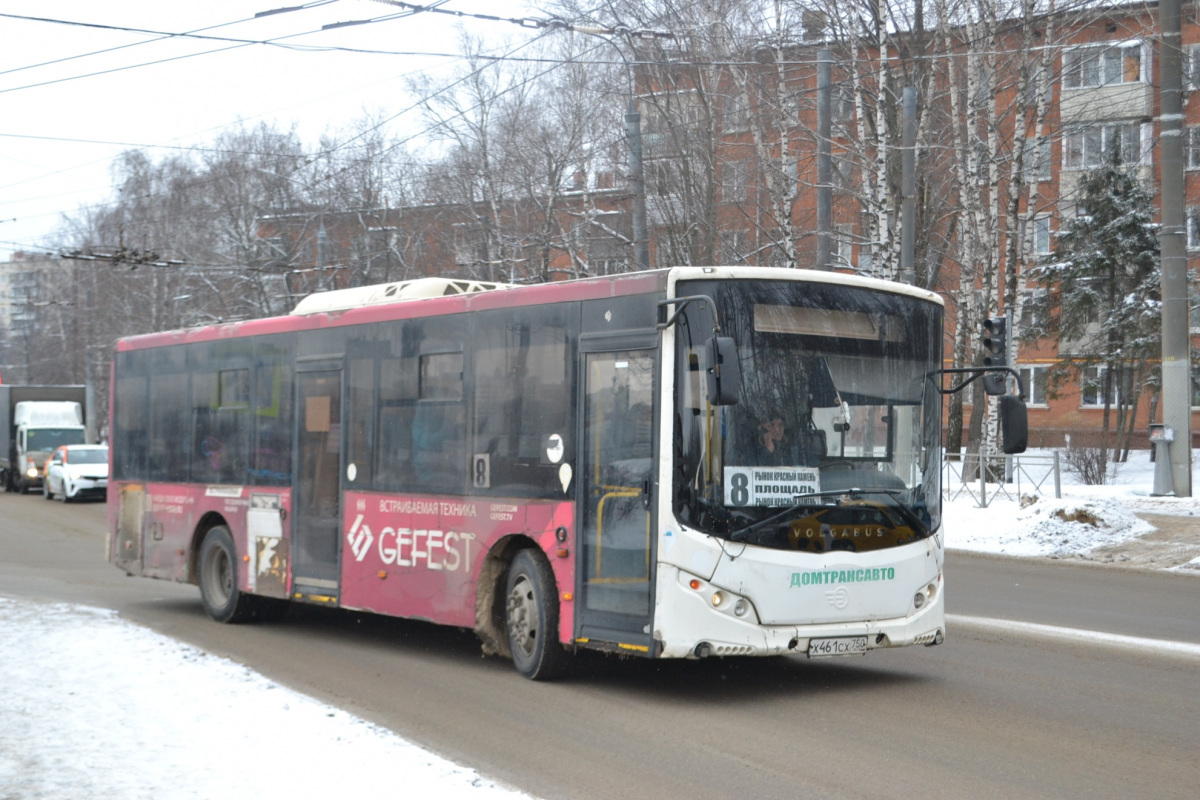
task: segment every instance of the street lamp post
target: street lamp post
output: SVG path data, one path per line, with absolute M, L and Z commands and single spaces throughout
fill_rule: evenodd
M 625 116 L 630 188 L 632 196 L 632 236 L 634 241 L 636 266 L 639 271 L 649 269 L 650 264 L 645 182 L 640 116 L 637 106 L 636 83 L 632 65 L 623 50 L 612 37 L 624 35 L 630 43 L 634 37 L 645 39 L 674 38 L 672 33 L 646 30 L 635 31 L 623 28 L 605 28 L 568 23 L 564 23 L 563 27 L 574 32 L 597 36 L 605 41 L 615 49 L 625 65 L 629 86 L 629 100 Z

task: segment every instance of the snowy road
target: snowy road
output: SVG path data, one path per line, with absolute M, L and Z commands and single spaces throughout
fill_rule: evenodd
M 909 649 L 828 663 L 788 659 L 659 663 L 583 658 L 574 677 L 554 685 L 530 684 L 499 659 L 481 659 L 472 635 L 426 625 L 311 609 L 279 625 L 219 626 L 206 619 L 194 588 L 125 577 L 102 560 L 103 507 L 50 505 L 37 498 L 3 495 L 0 506 L 0 594 L 30 602 L 72 602 L 116 610 L 124 618 L 233 661 L 334 706 L 332 722 L 349 722 L 349 713 L 389 729 L 485 776 L 543 798 L 861 796 L 1190 797 L 1200 775 L 1194 752 L 1194 721 L 1200 714 L 1195 661 L 1017 633 L 959 627 L 942 647 Z M 1144 573 L 1131 582 L 1118 570 L 952 555 L 948 569 L 951 612 L 1139 636 L 1188 638 L 1200 599 L 1197 577 Z M 396 764 L 391 757 L 324 757 L 330 775 L 358 774 L 370 763 Z M 338 734 L 331 729 L 314 734 L 320 753 L 333 754 Z M 212 768 L 234 786 L 249 767 L 221 764 Z M 211 736 L 239 742 L 239 724 L 231 721 Z M 11 640 L 4 641 L 0 675 L 13 660 Z M 134 757 L 138 765 L 171 757 L 157 752 Z M 404 788 L 408 774 L 394 770 L 389 787 Z M 46 669 L 46 686 L 65 686 L 59 673 Z M 112 775 L 128 773 L 131 762 L 111 760 Z M 152 724 L 167 701 L 142 712 Z M 14 713 L 1 705 L 4 726 Z M 241 666 L 232 677 L 248 684 Z

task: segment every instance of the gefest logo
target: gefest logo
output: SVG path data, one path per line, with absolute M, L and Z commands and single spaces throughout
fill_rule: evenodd
M 374 538 L 369 526 L 363 524 L 364 515 L 358 514 L 347 535 L 347 540 L 357 561 L 362 562 Z
M 418 567 L 436 571 L 450 571 L 469 570 L 471 544 L 477 536 L 473 533 L 385 526 L 376 536 L 368 525 L 364 523 L 364 516 L 358 513 L 346 536 L 347 542 L 357 562 L 363 562 L 374 544 L 379 559 L 383 564 L 404 567 Z

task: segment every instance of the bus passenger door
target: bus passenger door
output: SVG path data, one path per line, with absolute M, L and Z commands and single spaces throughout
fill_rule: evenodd
M 293 523 L 293 567 L 292 598 L 335 604 L 339 593 L 341 430 L 342 373 L 340 369 L 306 369 L 302 363 L 297 369 L 297 413 L 296 480 L 292 505 Z
M 584 404 L 580 490 L 582 497 L 583 562 L 580 567 L 582 603 L 577 606 L 577 637 L 615 643 L 637 651 L 649 652 L 652 642 L 651 626 L 654 544 L 651 495 L 653 484 L 653 416 L 656 358 L 654 349 L 631 349 L 614 352 L 596 352 L 583 354 Z

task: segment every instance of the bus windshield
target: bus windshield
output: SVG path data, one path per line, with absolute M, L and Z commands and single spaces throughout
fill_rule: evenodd
M 676 295 L 708 295 L 716 301 L 722 333 L 736 340 L 742 379 L 737 404 L 714 407 L 705 394 L 704 341 L 712 334 L 713 322 L 708 304 L 690 303 L 677 328 L 673 508 L 680 521 L 706 533 L 765 547 L 813 552 L 876 550 L 929 537 L 940 525 L 940 396 L 930 373 L 941 366 L 942 308 L 922 299 L 862 287 L 819 283 L 738 280 L 681 282 Z

